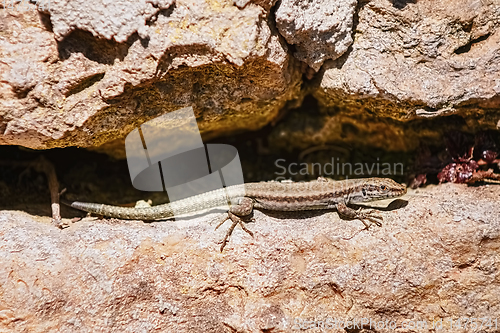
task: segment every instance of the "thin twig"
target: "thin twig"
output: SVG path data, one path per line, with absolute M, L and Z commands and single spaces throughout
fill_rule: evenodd
M 44 173 L 47 177 L 49 192 L 50 190 L 51 200 L 52 222 L 59 228 L 63 228 L 67 226 L 66 224 L 62 223 L 60 212 L 59 195 L 59 184 L 55 170 L 54 165 L 43 156 L 39 156 L 36 160 L 30 161 L 0 161 L 0 165 L 4 165 L 8 166 L 19 167 L 33 168 L 37 172 Z

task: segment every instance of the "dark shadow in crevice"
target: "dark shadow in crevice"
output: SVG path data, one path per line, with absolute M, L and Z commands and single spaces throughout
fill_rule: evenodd
M 0 134 L 4 134 L 6 130 L 7 124 L 6 120 L 1 116 L 0 117 Z
M 144 38 L 139 38 L 140 42 L 142 47 L 146 49 L 148 47 L 150 39 L 151 38 L 148 37 Z
M 104 77 L 105 73 L 97 73 L 87 78 L 80 82 L 69 90 L 65 95 L 67 97 L 74 94 L 78 93 L 84 90 L 98 82 Z
M 53 32 L 53 27 L 50 18 L 50 14 L 41 12 L 38 12 L 39 18 L 41 23 L 47 31 L 52 32 Z
M 116 59 L 122 60 L 127 56 L 129 47 L 136 41 L 139 39 L 138 34 L 136 33 L 129 37 L 125 43 L 119 43 L 113 40 L 109 40 L 95 37 L 89 32 L 81 30 L 75 30 L 62 41 L 58 43 L 59 58 L 65 60 L 69 58 L 74 53 L 82 53 L 87 58 L 98 63 L 112 65 Z
M 127 56 L 129 47 L 138 40 L 144 48 L 147 48 L 149 43 L 149 37 L 140 38 L 137 32 L 133 34 L 124 42 L 119 42 L 97 37 L 84 30 L 76 29 L 67 36 L 58 45 L 59 58 L 63 60 L 68 59 L 72 53 L 81 53 L 87 58 L 98 63 L 110 65 L 114 63 L 116 59 L 122 60 Z M 160 10 L 145 23 L 149 26 L 153 25 L 160 15 L 168 17 L 172 14 L 176 7 L 174 3 L 170 8 Z M 52 31 L 52 27 L 49 14 L 40 14 L 42 22 L 49 31 Z
M 402 9 L 404 9 L 407 5 L 407 4 L 411 3 L 413 4 L 417 3 L 417 0 L 391 0 L 391 2 L 393 6 L 394 7 L 401 10 Z
M 176 5 L 174 2 L 169 8 L 160 10 L 155 17 L 157 18 L 157 17 L 161 15 L 166 17 L 170 17 L 175 9 L 176 9 Z
M 458 48 L 453 52 L 456 54 L 461 54 L 466 53 L 470 51 L 473 44 L 476 44 L 481 42 L 487 39 L 490 35 L 490 33 L 487 34 L 472 40 L 468 43 Z
M 13 90 L 15 94 L 17 99 L 22 99 L 26 98 L 28 94 L 33 88 L 34 87 L 30 87 L 30 88 L 19 90 L 14 88 Z
M 172 62 L 176 57 L 184 55 L 186 52 L 186 46 L 182 45 L 177 45 L 167 49 L 161 57 L 158 62 L 155 73 L 156 77 L 162 77 L 166 75 Z M 215 51 L 212 48 L 205 44 L 194 44 L 189 46 L 189 55 L 204 55 L 211 54 Z M 178 66 L 178 70 L 179 69 L 187 68 L 187 65 L 182 65 Z

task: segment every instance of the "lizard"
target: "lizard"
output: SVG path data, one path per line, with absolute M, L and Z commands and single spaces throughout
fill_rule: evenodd
M 373 214 L 373 211 L 363 212 L 353 209 L 349 205 L 359 203 L 398 197 L 407 193 L 406 185 L 400 184 L 389 178 L 363 178 L 359 179 L 335 180 L 320 177 L 316 180 L 307 182 L 275 181 L 249 183 L 229 186 L 157 206 L 137 208 L 114 206 L 109 205 L 74 201 L 70 202 L 62 200 L 63 203 L 74 208 L 98 215 L 116 218 L 134 220 L 154 220 L 178 217 L 229 206 L 229 210 L 221 216 L 220 220 L 215 229 L 217 229 L 228 220 L 232 222 L 222 242 L 220 250 L 222 251 L 234 229 L 238 224 L 246 232 L 253 237 L 253 233 L 247 229 L 244 223 L 250 220 L 254 209 L 262 210 L 281 211 L 325 210 L 336 209 L 339 215 L 350 220 L 359 219 L 367 228 L 371 225 L 367 221 L 380 226 L 383 218 Z

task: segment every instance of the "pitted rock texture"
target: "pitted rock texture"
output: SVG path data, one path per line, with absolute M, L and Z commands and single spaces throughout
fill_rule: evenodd
M 102 1 L 94 0 L 90 1 L 80 0 L 72 1 L 50 0 L 50 12 L 53 29 L 56 39 L 60 41 L 72 31 L 78 29 L 91 32 L 95 36 L 109 39 L 113 39 L 119 42 L 124 42 L 133 34 L 137 32 L 141 37 L 146 38 L 148 34 L 148 27 L 147 23 L 157 15 L 159 11 L 167 9 L 174 4 L 174 0 L 152 0 L 128 1 L 124 0 L 112 1 Z M 45 12 L 49 12 L 48 7 Z
M 257 129 L 276 122 L 309 93 L 319 101 L 316 109 L 304 112 L 307 117 L 318 109 L 325 115 L 335 117 L 324 122 L 347 123 L 360 119 L 364 124 L 357 124 L 355 140 L 369 142 L 376 127 L 382 132 L 405 132 L 407 120 L 456 115 L 473 131 L 497 128 L 500 117 L 500 4 L 496 1 L 459 0 L 430 2 L 389 0 L 328 2 L 316 1 L 233 0 L 189 1 L 145 0 L 141 2 L 71 2 L 67 7 L 64 2 L 53 0 L 50 12 L 44 9 L 38 12 L 32 3 L 27 11 L 0 6 L 0 145 L 18 145 L 38 149 L 69 146 L 92 147 L 123 157 L 123 138 L 137 126 L 157 116 L 188 106 L 193 106 L 204 139 Z M 402 149 L 413 149 L 422 141 L 441 134 L 431 129 L 405 137 Z M 319 141 L 317 133 L 291 144 L 303 146 L 303 142 L 335 143 L 337 133 L 322 133 Z M 391 145 L 391 140 L 378 133 L 378 146 Z M 388 118 L 398 120 L 391 127 L 377 126 Z M 357 143 L 346 139 L 341 144 Z M 293 130 L 294 123 L 285 132 Z
M 380 115 L 403 120 L 413 117 L 429 117 L 459 113 L 470 119 L 478 118 L 481 125 L 494 128 L 499 116 L 500 92 L 500 4 L 496 1 L 437 1 L 394 2 L 383 0 L 376 0 L 361 4 L 359 11 L 355 37 L 352 49 L 346 57 L 325 64 L 314 93 L 326 109 L 345 107 L 350 110 L 370 111 Z
M 223 254 L 217 249 L 228 225 L 216 231 L 208 223 L 214 216 L 151 223 L 87 218 L 63 230 L 56 229 L 47 218 L 35 218 L 25 213 L 13 211 L 0 211 L 0 331 L 5 332 L 143 332 L 150 331 L 173 332 L 262 332 L 321 331 L 317 327 L 326 321 L 358 321 L 364 318 L 373 322 L 393 322 L 401 333 L 415 330 L 401 328 L 411 321 L 425 323 L 429 333 L 432 323 L 443 323 L 436 332 L 498 332 L 494 322 L 480 329 L 457 329 L 458 318 L 500 318 L 500 225 L 499 186 L 473 187 L 446 183 L 412 192 L 406 197 L 407 205 L 394 210 L 379 211 L 384 218 L 383 225 L 366 230 L 361 222 L 341 220 L 336 212 L 273 214 L 255 213 L 256 222 L 246 225 L 255 233 L 253 238 L 237 227 Z M 363 329 L 383 333 L 396 331 L 383 325 L 370 329 L 368 325 Z M 346 333 L 345 328 L 332 326 L 329 332 Z M 372 206 L 387 207 L 388 202 L 377 202 Z
M 325 60 L 336 59 L 346 52 L 348 48 L 353 42 L 352 36 L 353 18 L 357 2 L 356 0 L 347 0 L 339 1 L 319 0 L 307 1 L 297 0 L 283 0 L 279 4 L 275 14 L 276 18 L 276 24 L 280 34 L 284 36 L 288 43 L 296 46 L 296 51 L 294 54 L 299 60 L 303 61 L 316 71 L 320 69 Z
M 110 17 L 110 26 L 100 26 L 98 11 L 81 17 L 70 21 L 64 16 L 62 3 L 55 3 L 55 14 L 43 14 L 39 19 L 36 9 L 22 12 L 7 8 L 1 9 L 2 29 L 0 40 L 0 144 L 14 144 L 38 149 L 65 146 L 93 147 L 123 137 L 140 124 L 165 113 L 187 106 L 194 106 L 202 135 L 209 137 L 262 127 L 276 117 L 287 102 L 300 97 L 301 72 L 297 61 L 288 54 L 286 43 L 266 20 L 267 14 L 262 7 L 250 3 L 240 9 L 230 1 L 208 2 L 177 1 L 170 9 L 158 11 L 143 31 L 131 22 L 125 26 Z M 127 17 L 138 11 L 152 13 L 141 9 L 140 5 L 152 6 L 153 2 L 129 7 L 123 15 Z M 125 8 L 121 2 L 108 5 L 117 10 Z M 87 9 L 90 4 L 73 3 Z M 59 35 L 59 42 L 53 38 L 56 30 Z M 121 42 L 96 37 L 113 38 Z M 68 35 L 69 30 L 79 28 Z

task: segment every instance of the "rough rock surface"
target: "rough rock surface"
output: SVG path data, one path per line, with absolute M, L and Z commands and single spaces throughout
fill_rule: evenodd
M 482 125 L 493 127 L 500 116 L 498 109 L 500 101 L 500 4 L 496 1 L 479 1 L 471 0 L 429 2 L 425 1 L 400 1 L 374 0 L 360 6 L 354 44 L 347 56 L 325 65 L 315 95 L 325 108 L 345 107 L 351 110 L 362 109 L 403 120 L 415 116 L 430 117 L 440 115 L 448 115 L 459 111 L 467 118 L 483 118 Z
M 312 1 L 292 0 L 283 0 L 279 4 L 275 14 L 277 27 L 281 35 L 286 39 L 288 43 L 296 46 L 296 51 L 294 56 L 308 64 L 312 68 L 317 71 L 320 69 L 324 61 L 330 59 L 335 59 L 345 53 L 353 41 L 352 34 L 353 18 L 357 2 L 356 0 L 345 0 L 332 2 L 328 0 L 316 0 Z
M 53 31 L 57 40 L 61 40 L 74 30 L 78 29 L 91 32 L 95 36 L 109 39 L 113 39 L 119 42 L 124 42 L 132 35 L 137 32 L 143 39 L 148 36 L 148 23 L 159 11 L 167 9 L 174 4 L 174 0 L 144 0 L 131 2 L 122 0 L 116 1 L 88 1 L 78 0 L 76 1 L 51 1 L 50 6 L 50 12 L 48 9 L 44 12 L 50 13 L 53 26 Z
M 38 149 L 65 146 L 98 146 L 113 139 L 123 137 L 139 124 L 167 112 L 192 105 L 200 122 L 200 130 L 208 137 L 262 127 L 275 117 L 286 102 L 299 96 L 301 73 L 296 60 L 288 54 L 286 44 L 273 27 L 266 22 L 267 13 L 262 7 L 249 3 L 241 9 L 227 1 L 181 1 L 167 10 L 168 3 L 140 2 L 133 6 L 125 6 L 125 2 L 111 3 L 90 13 L 87 8 L 93 3 L 73 2 L 69 10 L 63 1 L 53 1 L 54 14 L 43 14 L 40 19 L 34 7 L 27 11 L 8 8 L 1 9 L 0 62 L 0 144 L 15 144 Z M 124 18 L 144 13 L 138 20 L 127 22 L 113 19 L 116 15 Z M 72 15 L 82 11 L 86 14 L 73 19 Z M 120 42 L 94 37 L 116 38 Z M 100 17 L 104 12 L 111 17 Z M 74 14 L 66 15 L 65 9 Z
M 134 221 L 84 219 L 63 230 L 54 229 L 47 218 L 36 218 L 21 212 L 5 211 L 0 213 L 0 325 L 2 332 L 144 332 L 148 331 L 207 332 L 291 332 L 296 322 L 311 328 L 317 322 L 329 319 L 360 322 L 363 318 L 398 326 L 401 332 L 429 331 L 433 322 L 444 325 L 437 332 L 498 332 L 494 325 L 480 329 L 458 328 L 457 319 L 466 317 L 499 319 L 500 313 L 500 256 L 500 208 L 497 204 L 500 190 L 497 185 L 470 187 L 452 184 L 424 188 L 407 196 L 408 204 L 402 208 L 380 212 L 384 217 L 383 226 L 363 230 L 362 222 L 341 220 L 335 212 L 322 214 L 300 213 L 282 215 L 255 213 L 256 221 L 248 226 L 256 234 L 253 239 L 238 227 L 225 251 L 220 254 L 216 241 L 221 239 L 225 230 L 214 231 L 208 223 L 210 217 L 146 224 Z M 417 325 L 417 321 L 429 328 L 422 330 L 401 329 L 402 325 Z M 395 332 L 383 324 L 375 329 L 365 326 L 368 331 Z M 373 203 L 386 208 L 387 202 Z M 343 328 L 330 332 L 346 332 Z
M 72 146 L 95 147 L 108 143 L 103 149 L 109 151 L 123 150 L 120 139 L 142 123 L 162 114 L 190 105 L 194 107 L 202 134 L 207 138 L 258 129 L 277 120 L 308 93 L 312 94 L 320 103 L 313 109 L 335 117 L 326 119 L 325 123 L 345 124 L 358 117 L 367 126 L 366 132 L 360 124 L 354 139 L 367 142 L 373 135 L 373 127 L 380 133 L 407 131 L 404 121 L 456 114 L 472 131 L 498 128 L 500 116 L 500 4 L 496 1 L 457 0 L 436 2 L 389 0 L 328 2 L 284 0 L 278 4 L 273 0 L 240 0 L 194 1 L 146 0 L 138 2 L 92 2 L 51 0 L 51 12 L 45 9 L 38 13 L 32 3 L 29 11 L 0 7 L 0 144 L 19 145 L 38 149 Z M 441 134 L 427 129 L 420 135 L 411 128 L 412 135 L 404 138 L 403 149 L 413 149 L 421 142 Z M 339 132 L 322 133 L 321 143 L 332 143 Z M 379 146 L 390 145 L 392 141 L 380 134 Z M 292 143 L 314 142 L 318 134 L 312 133 L 310 137 Z M 382 117 L 398 120 L 384 127 Z M 314 80 L 302 82 L 302 72 Z M 344 144 L 356 143 L 345 139 Z M 285 131 L 293 129 L 292 123 Z

